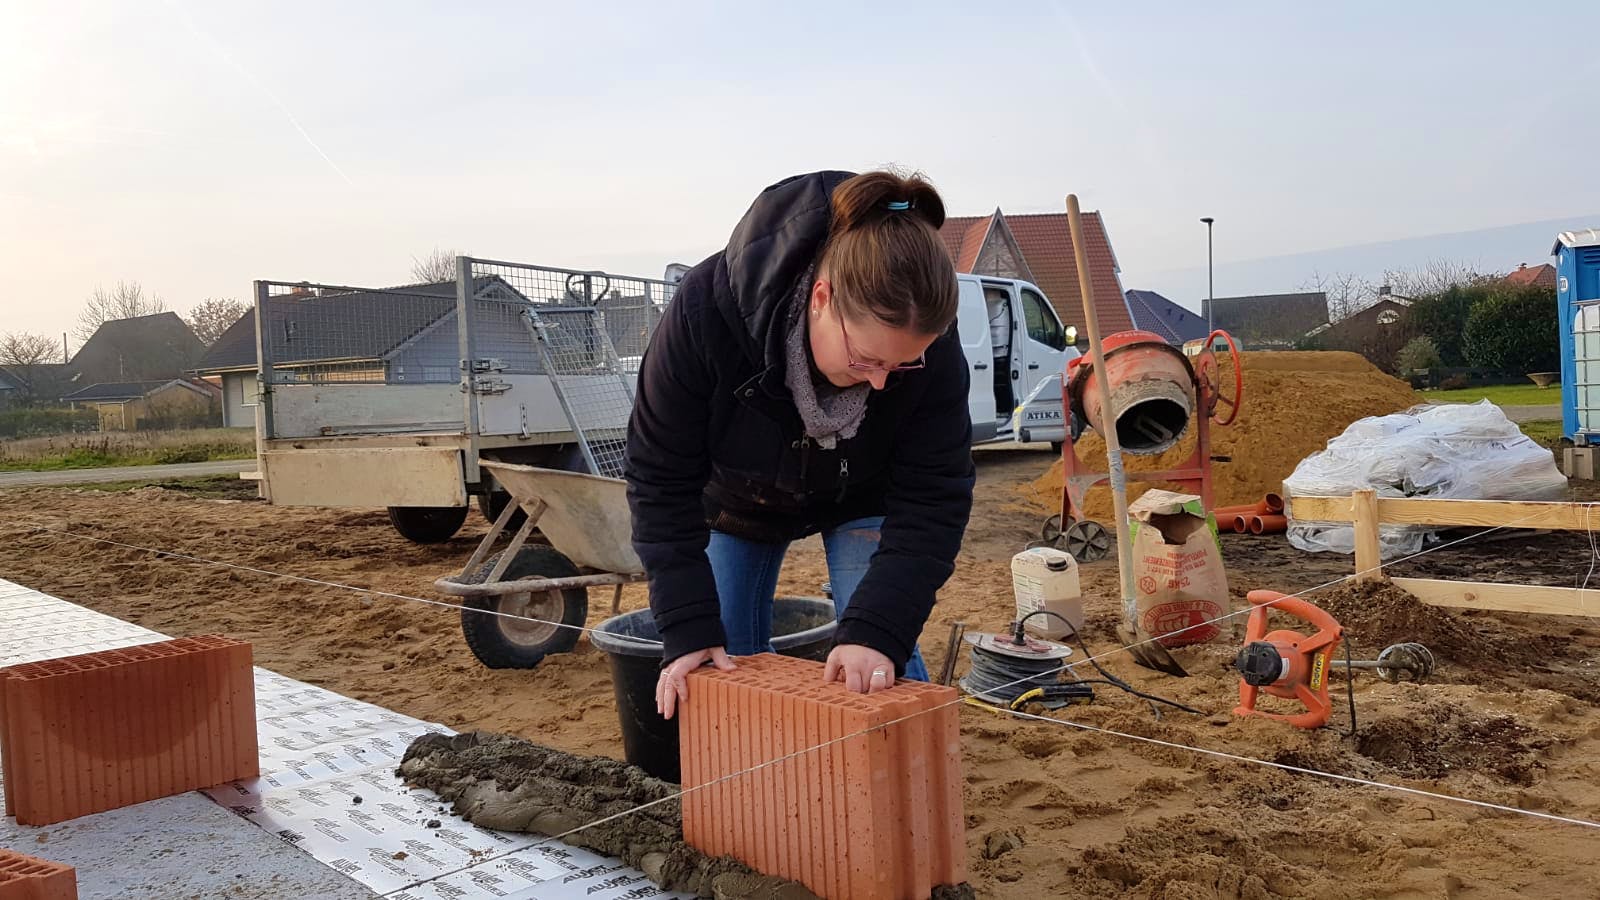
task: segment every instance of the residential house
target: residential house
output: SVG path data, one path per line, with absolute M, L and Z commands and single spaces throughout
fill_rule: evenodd
M 62 398 L 76 408 L 92 409 L 98 412 L 100 431 L 127 431 L 155 425 L 200 424 L 211 414 L 220 398 L 220 390 L 205 382 L 179 378 L 138 382 L 100 383 L 82 389 Z
M 1325 292 L 1295 293 L 1226 297 L 1203 301 L 1201 317 L 1212 323 L 1215 328 L 1225 330 L 1249 350 L 1288 350 L 1301 344 L 1311 332 L 1330 323 Z
M 1505 282 L 1514 285 L 1535 285 L 1548 288 L 1554 291 L 1557 285 L 1557 274 L 1554 266 L 1546 263 L 1529 268 L 1525 263 L 1504 277 Z
M 1339 321 L 1315 330 L 1312 334 L 1318 349 L 1349 351 L 1360 354 L 1384 371 L 1395 372 L 1398 354 L 1415 333 L 1409 322 L 1410 299 L 1392 294 L 1386 285 L 1381 289 L 1376 301 Z
M 0 412 L 8 409 L 17 404 L 19 400 L 25 396 L 27 391 L 27 386 L 22 380 L 11 375 L 2 367 L 0 367 Z
M 998 208 L 990 215 L 947 218 L 940 232 L 958 272 L 1024 279 L 1041 288 L 1064 325 L 1076 326 L 1081 337 L 1087 337 L 1083 316 L 1083 304 L 1067 215 L 1063 213 L 1006 215 Z M 1132 329 L 1134 319 L 1120 281 L 1120 269 L 1101 213 L 1090 211 L 1082 214 L 1086 256 L 1101 330 L 1104 335 Z
M 163 313 L 104 322 L 73 356 L 69 364 L 71 382 L 76 388 L 103 383 L 180 379 L 199 359 L 206 348 L 175 312 Z
M 1210 332 L 1205 319 L 1200 315 L 1170 300 L 1157 292 L 1131 289 L 1125 292 L 1135 328 L 1160 335 L 1171 344 L 1180 346 L 1189 341 L 1204 341 Z
M 4 380 L 15 386 L 8 394 L 10 405 L 34 405 L 42 403 L 55 403 L 72 388 L 70 366 L 60 363 L 37 363 L 29 365 L 7 365 L 0 368 Z
M 370 290 L 300 289 L 269 297 L 265 309 L 268 358 L 278 380 L 396 383 L 453 383 L 460 378 L 460 353 L 456 314 L 456 283 L 450 281 Z M 474 310 L 475 351 L 480 358 L 498 359 L 512 371 L 539 372 L 536 347 L 520 315 L 529 299 L 498 277 L 476 278 L 474 297 L 481 302 Z M 256 317 L 252 312 L 238 320 L 217 339 L 194 368 L 196 375 L 220 377 L 223 396 L 223 424 L 227 427 L 252 427 L 259 392 Z M 569 303 L 571 298 L 551 297 L 553 303 Z

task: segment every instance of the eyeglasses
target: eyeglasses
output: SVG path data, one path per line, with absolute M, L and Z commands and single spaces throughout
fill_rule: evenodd
M 834 304 L 834 315 L 839 324 L 844 343 L 849 368 L 856 371 L 867 372 L 900 372 L 917 370 L 925 368 L 925 355 L 919 355 L 917 362 L 910 364 L 891 366 L 870 365 L 857 362 L 854 357 L 847 331 L 844 324 L 843 315 Z

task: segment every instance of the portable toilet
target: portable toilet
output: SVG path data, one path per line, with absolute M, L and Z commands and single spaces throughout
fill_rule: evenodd
M 1562 232 L 1551 250 L 1557 258 L 1557 295 L 1561 357 L 1561 382 L 1564 435 L 1580 447 L 1600 443 L 1600 229 Z

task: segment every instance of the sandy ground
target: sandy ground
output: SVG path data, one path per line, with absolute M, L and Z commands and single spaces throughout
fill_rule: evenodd
M 1327 897 L 1456 898 L 1591 896 L 1600 880 L 1600 831 L 1342 783 L 1065 725 L 1022 721 L 964 708 L 965 796 L 972 881 L 981 896 L 1191 898 Z M 587 642 L 531 671 L 487 671 L 466 650 L 454 611 L 74 540 L 32 524 L 264 569 L 432 598 L 432 580 L 462 564 L 487 525 L 475 516 L 457 539 L 438 547 L 413 546 L 392 533 L 382 512 L 279 508 L 158 489 L 119 493 L 59 488 L 0 491 L 0 576 L 167 633 L 223 632 L 255 642 L 258 663 L 298 678 L 451 727 L 509 731 L 565 751 L 621 756 L 619 735 L 605 660 Z M 1364 595 L 1336 588 L 1310 595 L 1340 612 L 1360 654 L 1406 638 L 1432 645 L 1443 668 L 1429 684 L 1387 685 L 1368 675 L 1356 677 L 1357 736 L 1232 717 L 1238 683 L 1229 666 L 1242 625 L 1212 645 L 1177 652 L 1193 677 L 1178 680 L 1140 669 L 1120 653 L 1106 660 L 1112 670 L 1143 688 L 1207 710 L 1205 717 L 1166 711 L 1115 691 L 1056 715 L 1093 728 L 1600 822 L 1600 667 L 1600 627 L 1586 620 L 1447 613 L 1386 594 Z M 981 452 L 978 505 L 962 560 L 928 627 L 924 653 L 937 668 L 949 623 L 959 618 L 975 629 L 999 628 L 1013 613 L 1007 560 L 1037 529 L 1039 514 L 1019 502 L 1015 488 L 1045 470 L 1048 454 L 1013 450 Z M 1408 564 L 1408 574 L 1577 585 L 1596 558 L 1585 534 L 1466 543 Z M 1306 556 L 1277 538 L 1228 537 L 1225 548 L 1236 606 L 1249 588 L 1304 591 L 1352 572 L 1349 559 Z M 1083 567 L 1091 649 L 1113 649 L 1114 562 Z M 802 543 L 790 554 L 782 590 L 814 594 L 825 573 L 819 547 Z M 591 625 L 605 618 L 610 593 L 595 591 Z M 626 609 L 644 606 L 642 589 L 625 594 Z

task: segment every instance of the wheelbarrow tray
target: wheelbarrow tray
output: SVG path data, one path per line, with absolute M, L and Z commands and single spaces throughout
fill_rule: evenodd
M 645 569 L 632 547 L 631 517 L 627 503 L 625 481 L 582 473 L 487 460 L 480 462 L 522 508 L 537 520 L 537 526 L 552 547 L 582 569 L 640 577 Z

